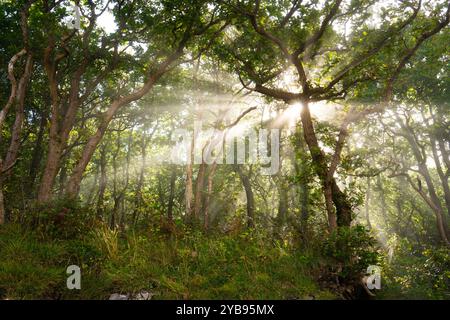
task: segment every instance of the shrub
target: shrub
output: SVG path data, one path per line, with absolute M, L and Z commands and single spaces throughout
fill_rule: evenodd
M 360 225 L 350 227 L 341 227 L 331 233 L 324 243 L 322 252 L 328 262 L 329 270 L 332 275 L 336 275 L 344 283 L 349 283 L 359 281 L 366 272 L 368 265 L 377 265 L 381 257 L 375 245 L 376 241 L 364 227 Z
M 396 249 L 394 257 L 390 264 L 387 260 L 383 269 L 385 276 L 384 287 L 381 293 L 381 298 L 394 299 L 450 299 L 450 252 L 448 248 L 444 247 L 427 246 L 413 249 L 410 244 L 402 239 Z
M 74 239 L 82 237 L 87 234 L 89 230 L 93 229 L 96 223 L 95 219 L 95 215 L 91 212 L 89 208 L 82 207 L 78 201 L 70 200 L 59 200 L 43 205 L 37 205 L 30 210 L 25 217 L 25 224 L 38 233 L 42 238 L 53 239 Z

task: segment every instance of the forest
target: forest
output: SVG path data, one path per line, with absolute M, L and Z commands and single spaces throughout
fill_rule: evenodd
M 389 300 L 450 300 L 450 0 L 0 0 L 0 300 Z

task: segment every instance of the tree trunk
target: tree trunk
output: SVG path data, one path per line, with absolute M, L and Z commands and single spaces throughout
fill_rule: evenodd
M 365 214 L 367 225 L 369 229 L 372 229 L 372 226 L 370 220 L 370 211 L 369 213 L 370 207 L 371 188 L 371 181 L 370 177 L 367 177 L 367 184 L 365 204 Z
M 3 225 L 5 222 L 5 210 L 4 203 L 3 186 L 1 181 L 0 183 L 0 225 Z
M 62 161 L 63 163 L 60 170 L 59 175 L 59 187 L 58 194 L 61 199 L 64 195 L 64 190 L 67 178 L 67 168 L 64 162 L 65 161 Z M 69 155 L 68 156 L 69 158 Z
M 120 192 L 121 194 L 121 211 L 120 226 L 121 230 L 125 230 L 126 221 L 125 206 L 125 199 L 126 191 L 128 187 L 130 178 L 130 172 L 131 152 L 133 144 L 133 130 L 130 130 L 130 131 L 127 143 L 126 163 L 125 174 L 125 183 L 123 187 Z
M 51 40 L 45 51 L 44 58 L 44 65 L 49 82 L 51 101 L 51 113 L 49 137 L 48 150 L 47 159 L 38 194 L 38 203 L 44 203 L 50 201 L 52 197 L 52 192 L 57 174 L 60 169 L 63 152 L 67 145 L 70 133 L 74 126 L 78 109 L 83 101 L 79 98 L 80 86 L 82 76 L 87 69 L 88 60 L 84 59 L 78 68 L 74 73 L 70 83 L 69 98 L 69 103 L 64 114 L 59 96 L 57 79 L 56 78 L 56 63 L 50 58 L 54 49 L 54 44 Z
M 45 167 L 39 189 L 38 194 L 38 203 L 44 203 L 50 200 L 54 182 L 55 179 L 59 170 L 59 163 L 62 152 L 62 148 L 56 140 L 58 138 L 53 134 L 50 138 L 48 149 L 47 158 Z
M 157 184 L 158 198 L 160 206 L 159 207 L 160 216 L 161 226 L 163 225 L 164 217 L 164 216 L 166 212 L 166 205 L 164 192 L 162 184 L 163 176 L 161 172 L 159 172 L 158 175 L 157 179 L 158 183 Z
M 211 165 L 209 165 L 209 172 L 207 182 L 207 191 L 204 208 L 204 228 L 206 231 L 209 227 L 210 213 L 210 205 L 213 189 L 213 180 L 217 166 L 217 165 L 216 161 Z
M 384 221 L 385 231 L 388 231 L 389 225 L 388 226 L 387 211 L 387 207 L 384 190 L 381 178 L 381 175 L 378 175 L 377 178 L 377 186 L 378 190 L 380 193 L 381 206 L 381 210 L 382 216 Z
M 100 166 L 98 162 L 95 168 L 95 171 L 91 188 L 90 189 L 88 196 L 87 194 L 86 205 L 90 207 L 94 201 L 97 194 L 97 187 L 98 185 Z
M 17 98 L 17 82 L 14 74 L 14 70 L 15 64 L 19 58 L 26 54 L 27 50 L 24 48 L 13 56 L 10 60 L 8 64 L 8 78 L 11 84 L 11 90 L 9 98 L 6 104 L 0 111 L 0 130 L 2 130 L 5 121 L 10 109 L 13 105 Z
M 307 168 L 306 152 L 302 133 L 301 132 L 301 127 L 297 125 L 295 134 L 295 138 L 294 143 L 296 150 L 294 150 L 294 166 L 296 177 L 296 183 L 298 187 L 298 201 L 300 208 L 300 232 L 303 240 L 306 240 L 306 235 L 308 227 L 309 209 L 309 195 L 308 176 L 309 176 Z
M 172 223 L 173 221 L 173 209 L 174 205 L 175 189 L 175 184 L 177 175 L 175 166 L 172 166 L 170 181 L 170 189 L 169 196 L 168 207 L 167 216 L 169 223 Z
M 205 182 L 205 180 L 204 182 L 205 174 L 205 173 L 207 166 L 204 162 L 202 162 L 199 167 L 199 168 L 196 181 L 196 186 L 194 204 L 194 208 L 193 217 L 197 222 L 200 217 L 203 203 L 204 186 Z
M 429 196 L 428 197 L 419 184 L 417 187 L 408 175 L 407 177 L 410 184 L 419 194 L 435 214 L 438 231 L 443 242 L 448 246 L 450 246 L 450 242 L 447 236 L 447 227 L 445 223 L 445 218 L 443 212 L 443 208 L 437 193 L 426 163 L 426 159 L 423 155 L 420 148 L 417 144 L 416 139 L 411 128 L 397 115 L 397 120 L 403 130 L 405 138 L 409 144 L 418 165 L 420 175 L 424 178 L 427 186 Z
M 435 214 L 436 218 L 436 222 L 438 231 L 442 241 L 448 246 L 450 247 L 450 242 L 447 236 L 447 232 L 442 208 L 433 187 L 429 190 L 430 197 L 427 196 L 424 191 L 415 186 L 413 182 L 409 176 L 408 179 L 411 185 L 419 194 L 426 203 Z
M 238 173 L 246 194 L 246 198 L 247 220 L 247 224 L 248 228 L 253 228 L 255 225 L 255 211 L 254 213 L 255 208 L 254 195 L 249 176 L 244 173 L 242 167 L 244 166 L 240 164 L 236 164 L 238 165 L 235 165 L 235 169 Z
M 119 192 L 118 183 L 118 164 L 117 162 L 119 154 L 121 147 L 121 133 L 119 130 L 117 135 L 116 142 L 116 149 L 112 155 L 113 178 L 113 193 L 114 205 L 113 210 L 111 214 L 110 225 L 111 229 L 116 227 L 116 221 L 118 217 L 120 201 L 121 201 L 121 192 Z
M 107 170 L 106 148 L 104 145 L 100 152 L 100 174 L 99 189 L 99 193 L 97 201 L 97 216 L 101 218 L 103 218 L 104 214 L 104 197 L 107 184 L 107 174 L 106 170 Z
M 278 202 L 277 224 L 280 231 L 282 230 L 286 222 L 287 217 L 288 205 L 288 188 L 284 179 L 281 174 L 280 176 L 279 174 L 278 180 L 279 180 L 277 184 L 279 203 Z
M 139 211 L 143 203 L 142 186 L 143 188 L 146 165 L 146 160 L 147 156 L 146 152 L 147 146 L 147 141 L 145 133 L 142 134 L 141 147 L 141 164 L 140 168 L 138 181 L 136 187 L 135 193 L 134 208 L 132 220 L 133 226 L 137 223 L 139 216 Z
M 189 157 L 188 162 L 186 168 L 186 174 L 185 195 L 185 216 L 187 217 L 191 217 L 192 213 L 192 209 L 193 191 L 193 154 L 195 137 L 193 135 L 192 140 L 191 147 L 189 151 Z
M 303 229 L 306 229 L 308 221 L 309 215 L 309 205 L 308 207 L 309 199 L 309 190 L 308 185 L 306 182 L 302 182 L 300 190 L 301 194 L 300 203 L 301 201 L 301 220 L 302 226 L 306 227 Z
M 17 159 L 19 150 L 21 143 L 21 135 L 23 126 L 24 114 L 24 107 L 27 89 L 28 84 L 32 73 L 33 67 L 33 58 L 31 54 L 28 54 L 25 66 L 24 72 L 19 82 L 15 106 L 16 110 L 15 116 L 15 120 L 13 125 L 11 139 L 8 151 L 5 158 L 5 168 L 8 168 L 14 164 Z
M 431 132 L 429 135 L 429 139 L 432 152 L 433 158 L 439 178 L 441 182 L 442 187 L 444 194 L 444 199 L 448 216 L 450 219 L 450 197 L 449 174 L 443 170 L 450 170 L 450 159 L 443 140 L 440 133 L 436 132 L 436 133 Z M 422 110 L 422 119 L 427 127 L 436 127 L 440 125 L 437 121 L 436 116 L 431 106 L 430 105 L 429 110 L 433 121 L 431 124 Z M 438 147 L 441 154 L 441 159 L 439 156 L 438 151 Z
M 68 196 L 72 198 L 76 198 L 79 192 L 81 183 L 85 170 L 93 155 L 98 145 L 102 139 L 110 122 L 120 106 L 118 103 L 113 103 L 106 113 L 103 121 L 93 136 L 91 136 L 84 148 L 81 156 L 72 172 L 72 174 L 70 177 L 67 188 L 67 192 Z
M 332 187 L 327 183 L 323 183 L 323 189 L 325 201 L 325 206 L 327 213 L 329 229 L 331 230 L 335 230 L 338 226 L 336 211 L 333 202 L 333 196 Z
M 0 225 L 5 224 L 5 207 L 3 189 L 3 179 L 10 171 L 16 162 L 21 141 L 20 141 L 23 124 L 24 114 L 24 106 L 27 89 L 33 68 L 33 57 L 29 48 L 28 27 L 28 23 L 29 9 L 34 1 L 30 0 L 26 2 L 20 13 L 20 24 L 22 32 L 24 48 L 17 53 L 10 59 L 7 72 L 9 81 L 11 82 L 11 92 L 5 107 L 0 110 L 0 140 L 1 138 L 1 132 L 8 113 L 12 106 L 16 107 L 15 120 L 13 126 L 10 144 L 4 161 L 0 154 Z M 14 67 L 17 60 L 25 55 L 27 56 L 24 69 L 18 84 L 14 74 Z
M 43 153 L 43 142 L 45 130 L 46 128 L 48 111 L 46 109 L 41 112 L 41 117 L 40 121 L 38 134 L 35 142 L 29 169 L 29 182 L 26 186 L 26 192 L 31 199 L 35 193 L 35 187 L 36 179 L 38 174 L 42 159 Z
M 12 134 L 10 143 L 4 163 L 0 155 L 0 225 L 5 223 L 5 202 L 3 190 L 3 181 L 5 176 L 9 174 L 17 159 L 19 148 L 21 144 L 20 140 L 23 126 L 24 114 L 24 105 L 27 86 L 32 73 L 33 63 L 32 55 L 29 53 L 27 57 L 25 68 L 18 85 L 17 90 L 12 97 L 11 104 L 16 107 L 15 119 L 12 130 Z M 8 109 L 6 106 L 2 111 L 4 118 L 0 119 L 0 128 L 1 128 L 6 117 Z M 13 70 L 9 70 L 9 72 L 13 72 Z
M 351 206 L 347 197 L 339 188 L 334 177 L 328 177 L 328 168 L 325 156 L 319 145 L 315 132 L 308 104 L 308 101 L 304 101 L 301 113 L 301 119 L 303 127 L 303 134 L 312 158 L 313 168 L 316 174 L 319 178 L 321 182 L 324 195 L 330 230 L 334 230 L 338 226 L 350 226 L 352 219 L 351 210 Z
M 436 142 L 435 140 L 431 138 L 431 145 L 433 156 L 433 157 L 436 167 L 441 183 L 444 194 L 444 199 L 448 216 L 449 216 L 450 219 L 450 192 L 449 179 L 449 175 L 444 173 L 439 157 L 437 150 Z
M 0 159 L 0 225 L 4 224 L 5 222 L 5 207 L 4 203 L 3 184 L 3 178 L 2 174 L 3 168 L 3 162 L 1 158 Z

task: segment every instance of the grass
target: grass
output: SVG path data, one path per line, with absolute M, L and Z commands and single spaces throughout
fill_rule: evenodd
M 174 233 L 168 234 L 158 229 L 147 227 L 137 231 L 118 232 L 98 223 L 89 222 L 72 229 L 72 222 L 64 227 L 41 223 L 37 226 L 25 223 L 21 225 L 12 223 L 0 227 L 0 299 L 108 299 L 112 293 L 131 294 L 146 291 L 154 294 L 153 299 L 312 299 L 341 299 L 342 290 L 329 281 L 350 274 L 358 274 L 370 264 L 381 264 L 373 250 L 364 249 L 370 241 L 361 229 L 346 230 L 307 248 L 296 248 L 289 242 L 275 241 L 271 235 L 252 232 L 225 235 L 221 233 L 206 234 L 184 226 L 177 226 Z M 406 243 L 398 247 L 393 263 L 382 263 L 382 290 L 376 292 L 378 299 L 450 299 L 450 255 L 447 248 L 425 247 L 418 249 Z M 81 290 L 68 290 L 66 286 L 66 267 L 74 264 L 81 268 Z
M 107 299 L 111 293 L 136 293 L 140 291 L 148 291 L 155 294 L 154 299 L 300 299 L 312 296 L 318 299 L 332 299 L 336 297 L 329 291 L 320 288 L 314 278 L 314 258 L 294 250 L 277 245 L 265 238 L 254 234 L 234 235 L 207 235 L 187 229 L 176 236 L 169 236 L 158 232 L 147 230 L 139 233 L 129 232 L 124 235 L 100 225 L 74 239 L 58 239 L 46 237 L 15 224 L 0 226 L 0 297 L 4 299 Z M 81 290 L 67 290 L 66 285 L 66 267 L 72 264 L 80 266 L 82 271 Z

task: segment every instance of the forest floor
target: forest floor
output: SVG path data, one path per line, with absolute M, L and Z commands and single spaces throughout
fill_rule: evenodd
M 0 229 L 0 297 L 11 299 L 108 299 L 112 293 L 129 294 L 143 291 L 152 293 L 155 299 L 331 299 L 336 297 L 329 290 L 320 289 L 310 272 L 313 262 L 310 257 L 291 252 L 281 247 L 269 246 L 261 239 L 255 239 L 250 235 L 213 237 L 187 231 L 182 236 L 170 237 L 166 234 L 132 233 L 122 234 L 104 227 L 100 227 L 77 239 L 49 239 L 36 232 L 30 232 L 17 225 L 8 225 Z M 70 265 L 78 265 L 81 269 L 81 290 L 68 290 L 66 286 L 66 268 Z
M 108 299 L 113 293 L 124 294 L 149 293 L 156 299 L 343 299 L 338 293 L 323 285 L 320 280 L 324 267 L 324 260 L 312 251 L 290 248 L 251 233 L 243 233 L 232 235 L 208 235 L 185 228 L 177 235 L 160 232 L 118 232 L 101 225 L 71 238 L 48 229 L 31 230 L 18 224 L 8 224 L 0 227 L 0 299 Z M 431 289 L 422 283 L 419 291 L 403 291 L 405 278 L 398 278 L 396 282 L 383 280 L 383 285 L 390 283 L 377 298 L 389 299 L 446 298 L 448 287 L 443 296 L 434 296 L 424 291 Z M 69 290 L 66 285 L 67 275 L 66 270 L 69 265 L 78 265 L 81 269 L 81 290 Z M 410 261 L 404 267 L 411 268 Z

